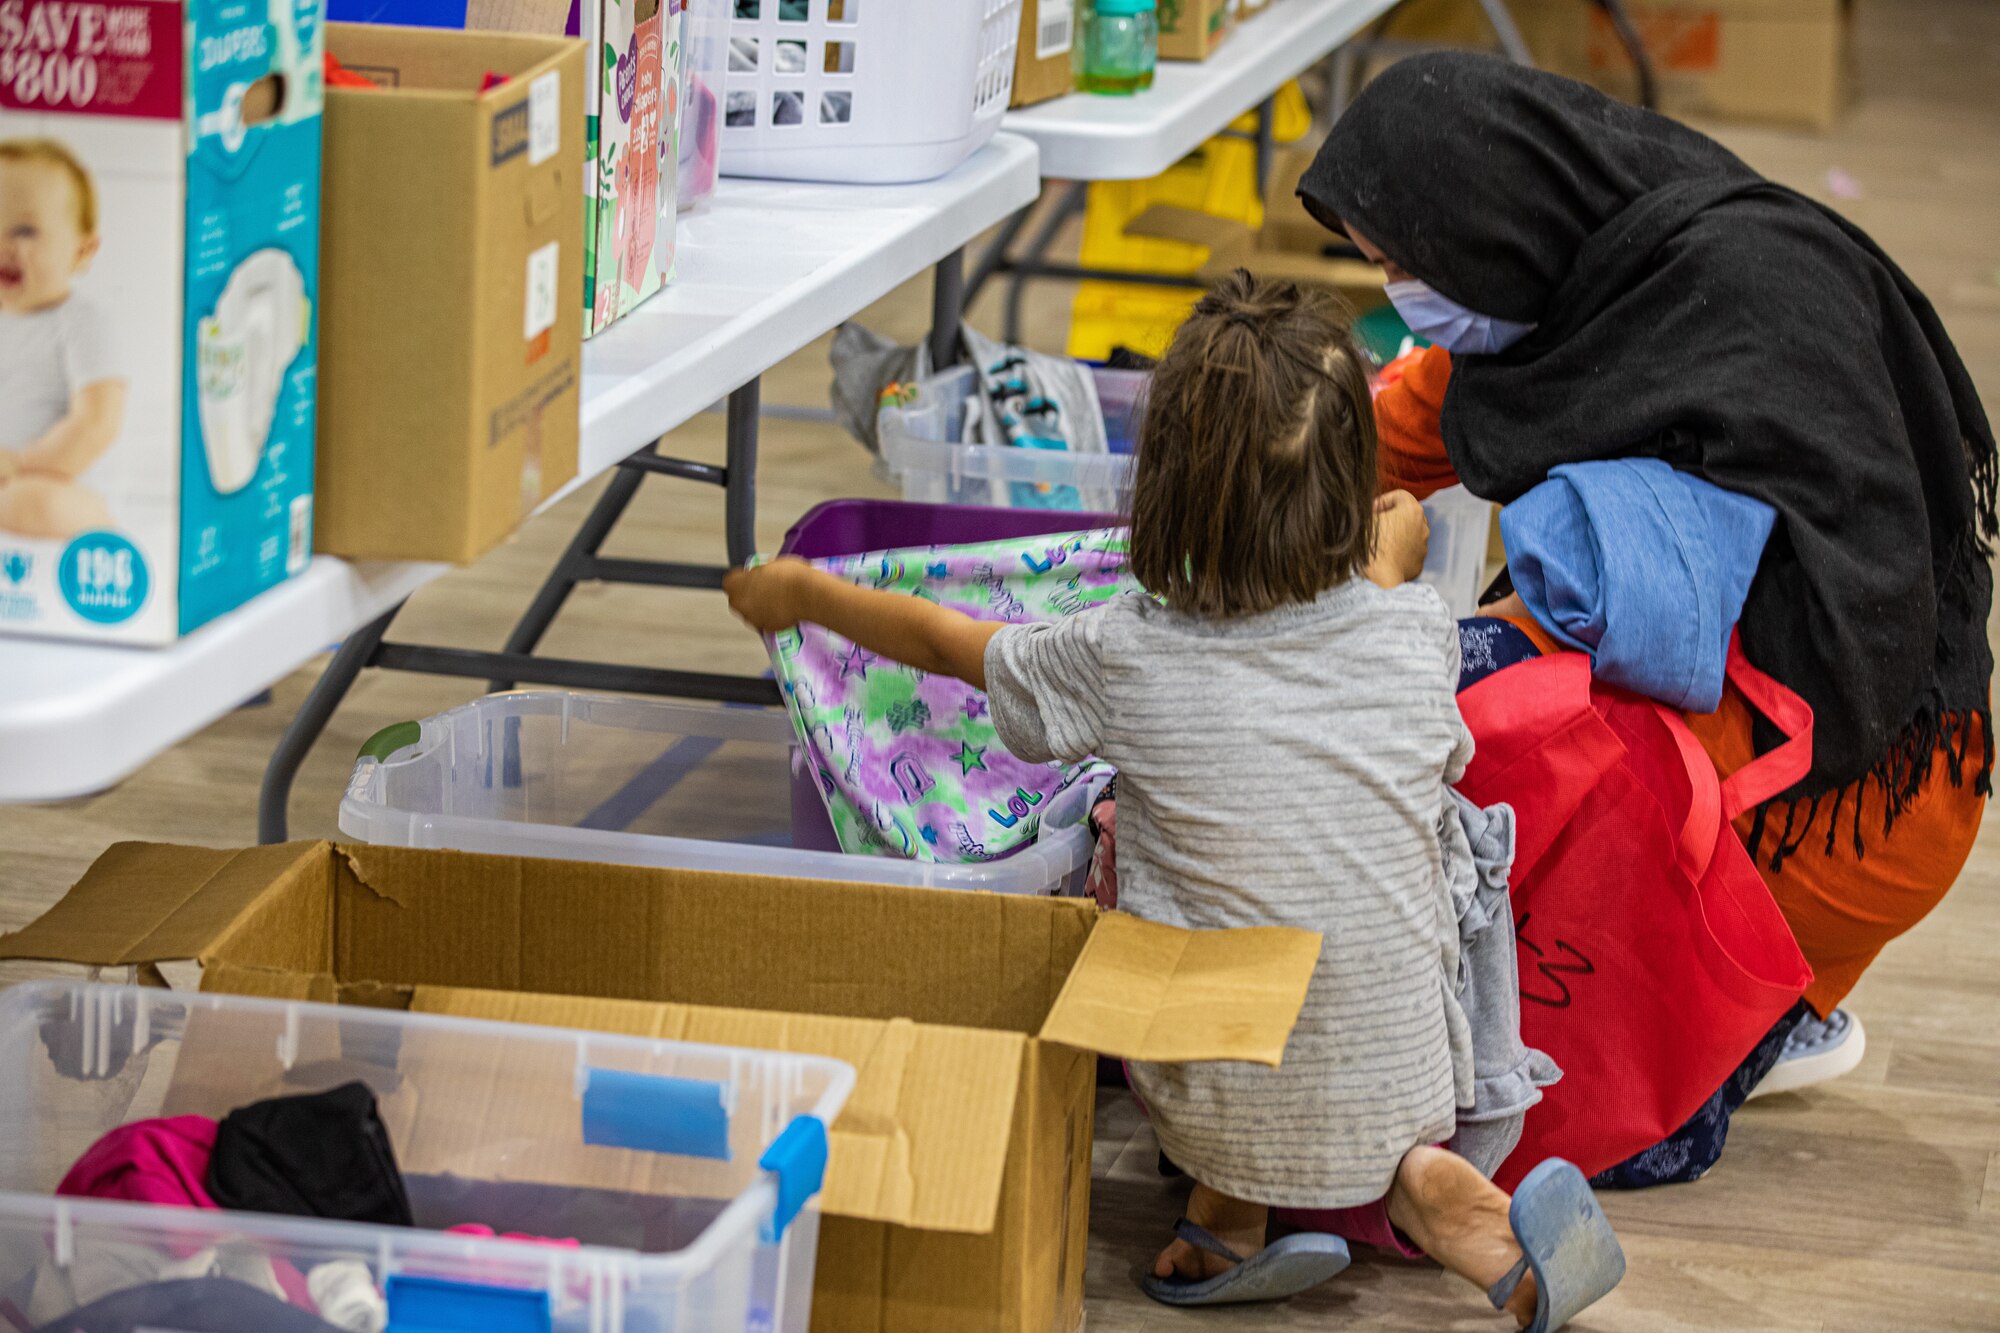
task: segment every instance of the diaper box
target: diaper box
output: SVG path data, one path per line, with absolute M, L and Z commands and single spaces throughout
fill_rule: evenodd
M 163 645 L 304 569 L 311 551 L 316 391 L 322 38 L 319 0 L 0 0 L 0 631 Z
M 317 550 L 347 557 L 471 562 L 507 537 L 533 509 L 576 476 L 579 429 L 584 217 L 575 202 L 584 163 L 584 46 L 568 37 L 331 23 L 327 48 L 347 72 L 375 86 L 329 88 L 325 120 L 323 361 L 315 537 Z

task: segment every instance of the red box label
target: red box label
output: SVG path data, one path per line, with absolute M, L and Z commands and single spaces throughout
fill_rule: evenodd
M 1632 19 L 1657 67 L 1664 71 L 1686 74 L 1711 74 L 1720 66 L 1722 41 L 1720 14 L 1714 11 L 1674 7 L 1655 9 L 1642 8 L 1631 11 Z M 1603 71 L 1631 71 L 1632 62 L 1611 22 L 1603 11 L 1594 7 L 1590 11 L 1590 57 L 1593 68 Z
M 182 116 L 183 7 L 172 0 L 0 0 L 0 108 L 31 112 L 106 115 L 179 121 Z

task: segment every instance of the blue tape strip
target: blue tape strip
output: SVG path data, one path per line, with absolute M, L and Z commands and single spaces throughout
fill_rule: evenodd
M 328 0 L 326 17 L 329 21 L 386 24 L 463 30 L 466 24 L 468 0 Z
M 759 1158 L 759 1167 L 777 1175 L 779 1196 L 773 1217 L 765 1229 L 764 1239 L 768 1243 L 778 1243 L 791 1222 L 823 1185 L 829 1145 L 827 1127 L 816 1115 L 797 1116 Z
M 729 1118 L 723 1103 L 723 1086 L 717 1082 L 590 1068 L 582 1101 L 583 1139 L 588 1144 L 730 1161 Z
M 388 1314 L 386 1333 L 550 1333 L 553 1321 L 547 1291 L 514 1289 L 399 1274 L 389 1276 L 385 1285 Z

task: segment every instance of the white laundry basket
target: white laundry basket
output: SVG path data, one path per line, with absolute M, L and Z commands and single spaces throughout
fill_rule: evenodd
M 729 70 L 725 85 L 722 172 L 732 176 L 877 184 L 928 180 L 950 171 L 985 143 L 997 129 L 1010 98 L 1021 0 L 734 0 Z

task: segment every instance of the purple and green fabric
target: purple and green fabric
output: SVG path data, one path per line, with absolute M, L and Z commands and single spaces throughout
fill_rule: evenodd
M 1034 841 L 1051 797 L 1101 770 L 1097 763 L 1032 765 L 1012 757 L 999 742 L 985 694 L 949 676 L 927 674 L 877 656 L 815 624 L 778 634 L 771 645 L 774 668 L 843 851 L 958 863 L 997 859 Z M 1128 531 L 1116 529 L 970 545 L 893 550 L 814 561 L 817 566 L 858 585 L 918 596 L 985 620 L 1026 623 L 1061 619 L 1139 590 L 1127 569 Z

